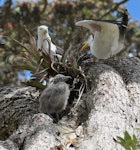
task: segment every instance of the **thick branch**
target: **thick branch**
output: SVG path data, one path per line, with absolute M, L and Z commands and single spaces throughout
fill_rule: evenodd
M 2 120 L 2 127 L 8 129 L 14 124 L 17 114 L 15 118 L 13 114 L 19 112 L 18 121 L 26 116 L 25 121 L 21 123 L 17 130 L 5 141 L 1 141 L 0 145 L 2 148 L 15 150 L 22 149 L 28 150 L 32 149 L 36 149 L 40 150 L 45 149 L 53 149 L 86 150 L 109 149 L 123 149 L 120 145 L 116 144 L 113 140 L 117 136 L 123 136 L 123 132 L 127 130 L 131 135 L 134 134 L 136 135 L 139 142 L 140 138 L 139 132 L 134 128 L 139 128 L 140 124 L 140 64 L 140 60 L 137 58 L 118 58 L 116 57 L 96 63 L 91 63 L 87 64 L 85 71 L 86 75 L 91 81 L 91 89 L 83 94 L 82 98 L 76 103 L 78 99 L 74 98 L 75 107 L 68 108 L 69 112 L 68 114 L 66 113 L 64 117 L 60 120 L 59 124 L 54 124 L 48 116 L 44 114 L 36 114 L 38 109 L 38 105 L 36 105 L 37 100 L 37 96 L 33 94 L 33 89 L 26 88 L 14 90 L 5 91 L 4 89 L 1 89 L 1 108 L 0 112 Z M 8 124 L 7 123 L 5 127 L 5 122 L 9 122 L 12 124 Z

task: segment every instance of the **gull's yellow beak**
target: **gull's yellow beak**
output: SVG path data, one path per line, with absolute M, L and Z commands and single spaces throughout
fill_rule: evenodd
M 45 34 L 49 31 L 47 30 L 45 30 L 44 33 Z
M 89 46 L 88 43 L 84 43 L 83 47 L 82 45 L 82 50 L 84 51 L 88 50 Z

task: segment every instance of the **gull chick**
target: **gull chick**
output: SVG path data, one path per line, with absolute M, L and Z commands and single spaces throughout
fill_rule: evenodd
M 52 43 L 51 38 L 48 32 L 49 32 L 48 29 L 48 27 L 44 25 L 40 25 L 42 26 L 39 26 L 37 30 L 38 30 L 38 35 L 37 48 L 39 52 L 39 50 L 46 54 L 50 56 L 51 60 L 55 60 L 56 57 L 59 61 L 60 61 L 62 57 L 63 51 L 64 50 L 60 48 Z
M 65 83 L 68 80 L 72 78 L 70 76 L 66 76 L 61 74 L 59 74 L 57 75 L 49 80 L 48 86 L 42 93 L 39 99 L 39 111 L 43 113 L 48 114 L 57 113 L 55 114 L 59 115 L 57 114 L 63 110 L 65 110 L 66 106 L 67 106 L 68 100 L 70 93 L 69 85 Z
M 125 10 L 123 15 L 122 22 L 120 23 L 116 21 L 102 20 L 95 20 L 97 19 L 91 20 L 84 20 L 77 22 L 76 23 L 77 26 L 81 26 L 86 28 L 89 29 L 92 34 L 90 36 L 87 43 L 82 47 L 83 50 L 87 49 L 87 46 L 89 46 L 92 54 L 96 57 L 100 59 L 105 59 L 111 56 L 116 54 L 121 51 L 124 47 L 124 40 L 125 32 L 127 27 L 128 19 L 128 15 L 127 10 Z

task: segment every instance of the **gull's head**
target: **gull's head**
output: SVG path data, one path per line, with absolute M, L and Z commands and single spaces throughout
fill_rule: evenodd
M 79 26 L 84 27 L 88 29 L 89 29 L 92 34 L 91 34 L 86 42 L 85 41 L 82 47 L 82 50 L 88 50 L 89 46 L 90 48 L 92 43 L 93 45 L 94 36 L 95 32 L 102 32 L 102 23 L 100 21 L 90 20 L 81 20 L 83 21 L 79 21 L 74 24 L 77 26 Z
M 44 25 L 42 25 L 38 27 L 38 35 L 46 35 L 44 34 L 48 33 L 48 27 Z
M 93 43 L 94 37 L 92 36 L 95 36 L 91 34 L 86 42 L 85 41 L 82 47 L 83 52 L 84 51 L 89 49 L 91 44 Z
M 51 42 L 51 39 L 48 33 L 48 27 L 44 25 L 42 25 L 37 28 L 38 34 L 38 43 L 37 44 L 38 50 L 41 49 L 42 49 L 44 43 L 44 39 L 46 41 L 45 39 L 49 39 Z

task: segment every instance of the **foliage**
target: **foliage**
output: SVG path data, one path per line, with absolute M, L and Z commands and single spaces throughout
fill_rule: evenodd
M 121 6 L 128 0 L 123 0 L 119 3 L 115 3 L 111 0 L 101 1 L 97 0 L 93 1 L 89 0 L 82 1 L 84 0 L 70 1 L 64 0 L 54 1 L 50 3 L 46 0 L 35 2 L 33 1 L 25 2 L 21 0 L 13 4 L 11 0 L 5 0 L 4 5 L 0 7 L 0 65 L 0 85 L 8 85 L 17 82 L 17 74 L 20 70 L 19 69 L 26 69 L 30 70 L 35 74 L 41 73 L 49 67 L 50 68 L 49 72 L 55 75 L 57 71 L 63 72 L 64 65 L 56 63 L 50 63 L 43 61 L 42 63 L 40 62 L 40 58 L 36 51 L 37 27 L 43 24 L 48 26 L 50 31 L 51 36 L 55 44 L 61 46 L 70 56 L 72 52 L 75 57 L 71 59 L 72 65 L 71 63 L 72 72 L 76 72 L 75 74 L 79 74 L 81 64 L 83 59 L 82 55 L 79 56 L 79 53 L 75 50 L 79 50 L 82 42 L 86 39 L 89 34 L 86 29 L 82 29 L 75 27 L 75 22 L 79 20 L 96 18 L 103 19 L 120 20 L 123 6 Z M 125 45 L 125 51 L 121 52 L 125 55 L 131 54 L 131 55 L 140 57 L 140 29 L 138 26 L 137 22 L 130 22 L 126 38 L 127 38 Z M 67 70 L 71 70 L 67 64 L 65 72 L 67 75 Z M 40 63 L 42 64 L 38 71 L 37 69 L 38 63 Z M 27 61 L 27 58 L 32 61 L 31 62 Z M 17 70 L 12 67 L 20 68 Z M 49 75 L 46 76 L 46 80 Z M 76 51 L 74 54 L 73 51 Z M 38 79 L 39 81 L 42 79 Z
M 74 78 L 75 78 L 78 76 L 79 79 L 87 84 L 86 82 L 87 82 L 84 74 L 80 66 L 83 64 L 81 64 L 84 60 L 88 59 L 82 55 L 76 61 L 76 57 L 75 59 L 74 54 L 69 57 L 69 58 L 65 56 L 65 51 L 64 51 L 62 59 L 58 63 L 58 60 L 51 60 L 50 56 L 45 54 L 42 52 L 38 51 L 36 46 L 35 43 L 34 37 L 31 34 L 26 28 L 25 30 L 28 34 L 29 37 L 30 47 L 28 48 L 18 41 L 12 38 L 9 38 L 18 44 L 26 50 L 22 52 L 24 53 L 22 55 L 23 64 L 14 65 L 13 67 L 16 68 L 24 70 L 29 70 L 32 74 L 32 78 L 29 80 L 23 82 L 27 85 L 33 86 L 40 89 L 44 89 L 46 86 L 44 85 L 44 81 L 45 83 L 47 82 L 49 77 L 52 76 L 53 76 L 59 73 L 69 75 Z
M 136 136 L 135 135 L 131 136 L 126 130 L 124 133 L 124 138 L 123 138 L 119 136 L 117 136 L 117 138 L 116 142 L 118 143 L 127 150 L 136 150 L 138 142 Z

